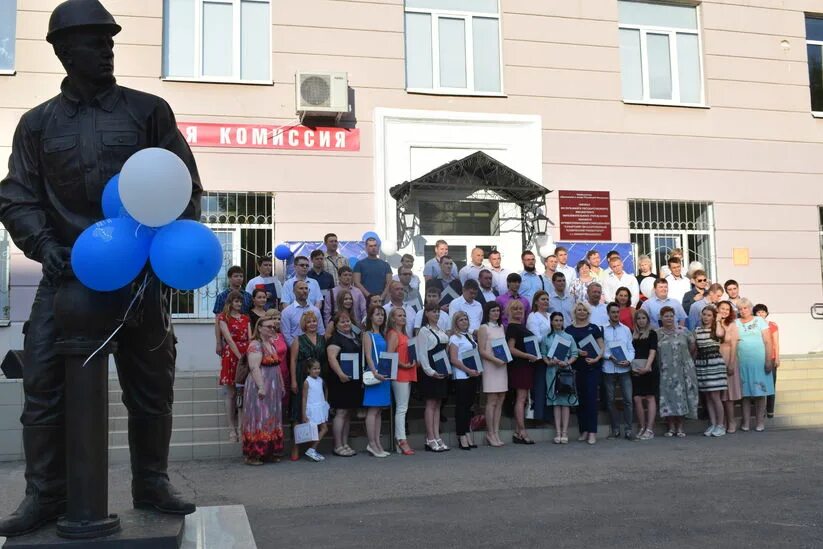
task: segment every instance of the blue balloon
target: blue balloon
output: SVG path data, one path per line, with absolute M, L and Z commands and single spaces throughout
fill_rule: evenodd
M 350 256 L 348 259 L 350 267 L 353 269 L 358 261 L 358 258 L 353 256 Z
M 104 189 L 102 197 L 102 208 L 104 216 L 107 218 L 130 217 L 120 198 L 119 191 L 119 179 L 120 173 L 113 176 L 107 183 Z
M 376 232 L 372 231 L 368 231 L 363 234 L 362 238 L 362 242 L 364 242 L 369 239 L 372 238 L 376 239 L 379 246 L 381 244 L 381 240 L 379 236 Z
M 274 254 L 277 259 L 282 260 L 287 260 L 292 257 L 293 253 L 289 247 L 285 244 L 280 243 L 275 249 Z
M 74 272 L 80 282 L 90 289 L 103 292 L 117 290 L 129 284 L 140 274 L 146 263 L 155 231 L 150 228 L 139 224 L 131 218 L 122 217 L 98 222 L 84 230 L 76 241 L 72 249 L 71 262 Z
M 166 285 L 179 290 L 192 290 L 200 288 L 212 281 L 217 276 L 223 261 L 223 252 L 220 242 L 211 229 L 196 221 L 190 220 L 177 220 L 159 229 L 151 245 L 150 256 L 151 265 L 158 278 Z

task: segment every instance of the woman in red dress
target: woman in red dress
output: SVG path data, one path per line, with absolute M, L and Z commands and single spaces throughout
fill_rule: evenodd
M 218 321 L 224 344 L 221 359 L 221 368 L 219 384 L 225 387 L 226 411 L 230 428 L 229 440 L 236 443 L 239 439 L 236 400 L 235 379 L 238 363 L 244 359 L 251 338 L 249 316 L 242 314 L 243 298 L 239 291 L 231 291 L 227 297 L 223 312 L 218 315 Z

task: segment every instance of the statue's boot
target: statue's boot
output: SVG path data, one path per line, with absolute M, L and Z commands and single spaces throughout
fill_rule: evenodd
M 66 512 L 66 479 L 65 430 L 63 426 L 28 426 L 23 428 L 23 441 L 26 460 L 26 495 L 16 510 L 10 515 L 0 520 L 0 536 L 10 537 L 19 536 L 32 532 L 49 522 L 55 520 Z
M 169 414 L 161 416 L 141 417 L 129 417 L 129 438 L 132 472 L 132 495 L 134 508 L 155 510 L 165 513 L 183 515 L 193 513 L 196 509 L 195 505 L 182 499 L 169 480 L 167 473 L 169 446 L 172 428 L 172 416 Z

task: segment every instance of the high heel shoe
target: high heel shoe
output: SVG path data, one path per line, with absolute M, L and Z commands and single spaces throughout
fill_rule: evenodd
M 414 450 L 412 450 L 408 444 L 407 440 L 403 439 L 405 440 L 400 440 L 396 441 L 396 450 L 398 454 L 401 454 L 406 456 L 410 456 L 415 454 Z
M 512 438 L 512 442 L 515 444 L 527 444 L 522 436 L 521 436 L 517 433 L 513 433 Z
M 443 441 L 440 437 L 436 441 L 440 449 L 440 451 L 449 451 L 450 449 Z
M 443 451 L 437 443 L 437 440 L 429 440 L 427 439 L 424 447 L 426 452 L 433 452 L 438 453 Z
M 458 442 L 458 446 L 460 450 L 464 450 L 467 451 L 471 450 L 471 446 L 467 443 L 467 445 L 465 446 L 461 443 L 463 442 L 459 440 Z
M 469 446 L 471 449 L 475 449 L 479 447 L 473 442 L 474 441 L 469 440 Z

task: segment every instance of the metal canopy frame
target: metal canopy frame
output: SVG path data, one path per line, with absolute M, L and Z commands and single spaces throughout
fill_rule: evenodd
M 502 201 L 514 203 L 520 207 L 522 230 L 521 236 L 523 249 L 527 248 L 534 238 L 536 229 L 534 219 L 544 208 L 546 195 L 551 191 L 481 151 L 477 151 L 461 159 L 449 162 L 416 179 L 392 187 L 389 192 L 397 203 L 397 221 L 403 235 L 400 247 L 407 245 L 411 235 L 404 215 L 407 210 L 411 196 L 419 192 L 432 191 L 465 191 L 468 196 L 478 192 L 495 193 Z

